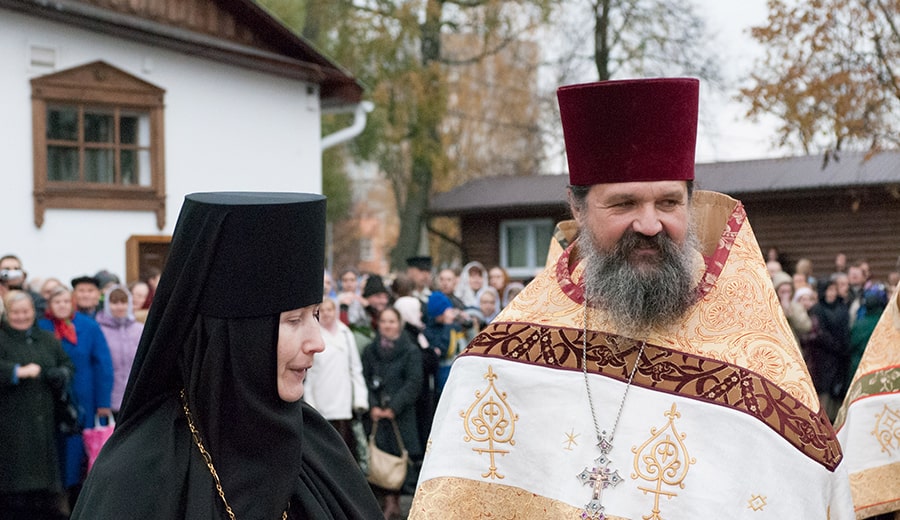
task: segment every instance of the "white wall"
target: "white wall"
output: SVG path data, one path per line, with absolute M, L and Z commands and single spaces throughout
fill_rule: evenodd
M 220 64 L 0 9 L 0 166 L 0 254 L 13 253 L 20 257 L 31 278 L 53 276 L 65 279 L 106 268 L 125 278 L 125 241 L 132 235 L 171 234 L 184 196 L 195 191 L 300 191 L 321 193 L 320 113 L 317 86 Z M 125 212 L 47 209 L 41 229 L 34 225 L 30 79 L 101 59 L 113 66 L 166 90 L 165 100 L 166 228 L 158 230 L 154 212 Z M 37 45 L 56 49 L 56 67 L 35 69 L 29 63 L 29 47 Z

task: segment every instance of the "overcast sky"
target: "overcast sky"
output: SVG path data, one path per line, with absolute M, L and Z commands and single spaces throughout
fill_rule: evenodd
M 761 123 L 753 123 L 745 117 L 747 106 L 728 100 L 736 94 L 736 89 L 720 96 L 703 89 L 701 93 L 701 119 L 715 121 L 709 129 L 701 125 L 698 137 L 697 162 L 710 162 L 765 158 L 789 155 L 789 151 L 775 149 L 771 146 L 774 124 L 771 117 Z M 737 78 L 748 75 L 754 60 L 762 54 L 761 49 L 749 35 L 749 27 L 764 24 L 767 15 L 766 0 L 694 0 L 700 7 L 700 14 L 706 17 L 710 31 L 717 33 L 716 41 L 709 43 L 712 48 L 721 49 L 721 62 L 726 79 L 736 82 Z

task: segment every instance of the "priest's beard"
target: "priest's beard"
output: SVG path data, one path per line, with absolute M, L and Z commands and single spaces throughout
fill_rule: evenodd
M 650 237 L 631 231 L 626 232 L 611 251 L 599 250 L 590 231 L 584 228 L 579 237 L 584 241 L 582 249 L 586 264 L 584 277 L 586 298 L 589 303 L 606 312 L 619 334 L 631 337 L 640 337 L 656 327 L 671 325 L 680 319 L 696 300 L 696 290 L 693 283 L 694 252 L 697 241 L 695 233 L 690 228 L 684 243 L 680 246 L 663 233 Z M 630 259 L 637 248 L 655 247 L 658 253 L 653 259 L 637 258 L 633 263 Z

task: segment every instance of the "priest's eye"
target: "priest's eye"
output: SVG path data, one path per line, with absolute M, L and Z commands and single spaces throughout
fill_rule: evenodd
M 315 319 L 318 323 L 320 320 L 320 312 L 318 308 L 314 311 L 313 317 L 314 316 Z

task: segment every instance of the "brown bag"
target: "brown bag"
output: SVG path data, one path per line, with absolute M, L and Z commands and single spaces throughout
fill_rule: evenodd
M 377 446 L 375 440 L 379 421 L 374 421 L 368 442 L 369 448 L 368 473 L 367 478 L 370 483 L 388 490 L 396 491 L 401 489 L 406 476 L 409 458 L 408 452 L 405 448 L 397 423 L 394 419 L 390 419 L 401 453 L 400 457 L 384 451 Z

